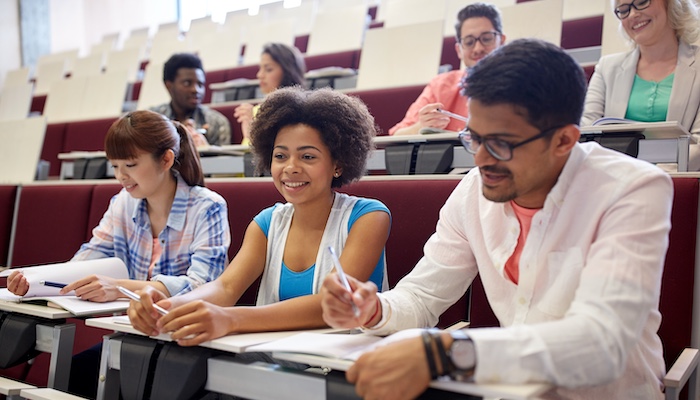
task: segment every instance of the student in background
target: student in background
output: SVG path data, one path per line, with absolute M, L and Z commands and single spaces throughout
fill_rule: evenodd
M 93 239 L 81 246 L 71 261 L 115 257 L 122 259 L 129 270 L 129 280 L 116 280 L 102 276 L 92 275 L 71 283 L 62 289 L 62 294 L 74 291 L 77 296 L 90 301 L 103 302 L 125 297 L 116 287 L 120 285 L 135 291 L 150 286 L 171 296 L 188 292 L 218 277 L 225 269 L 230 238 L 226 202 L 220 195 L 203 187 L 203 176 L 198 156 L 191 139 L 183 125 L 152 111 L 135 111 L 117 120 L 110 128 L 105 139 L 106 155 L 114 170 L 115 178 L 124 187 L 112 200 L 100 223 L 93 231 Z M 101 343 L 74 357 L 70 376 L 69 391 L 93 399 L 96 393 Z M 16 271 L 8 277 L 8 290 L 22 296 L 29 288 L 26 278 Z
M 700 48 L 694 44 L 700 37 L 700 19 L 698 7 L 693 0 L 612 0 L 615 16 L 619 19 L 625 37 L 635 46 L 630 52 L 609 55 L 601 58 L 597 64 L 589 85 L 581 126 L 589 126 L 601 117 L 617 117 L 642 122 L 677 121 L 691 133 L 700 135 Z M 700 149 L 692 145 L 689 169 L 700 170 Z
M 164 84 L 171 98 L 170 102 L 151 108 L 151 110 L 164 115 L 173 120 L 179 121 L 188 127 L 197 147 L 209 145 L 229 145 L 231 138 L 231 129 L 228 119 L 219 112 L 201 104 L 205 89 L 206 80 L 201 61 L 196 55 L 188 53 L 179 53 L 174 55 L 164 64 L 163 75 Z
M 305 82 L 304 76 L 306 69 L 305 63 L 303 57 L 296 47 L 292 47 L 279 43 L 269 43 L 264 46 L 261 56 L 259 70 L 256 76 L 260 83 L 261 92 L 266 96 L 279 88 L 294 86 L 304 86 Z M 251 124 L 256 116 L 259 105 L 254 106 L 250 103 L 245 103 L 238 106 L 234 111 L 234 116 L 241 125 L 243 136 L 242 144 L 249 144 L 250 140 Z
M 380 201 L 341 194 L 335 190 L 363 176 L 376 131 L 373 118 L 361 100 L 327 89 L 306 91 L 299 87 L 277 89 L 262 103 L 251 133 L 252 145 L 258 168 L 271 173 L 274 184 L 287 203 L 279 203 L 260 212 L 248 226 L 241 248 L 220 278 L 185 295 L 172 297 L 153 288 L 145 288 L 141 293 L 141 302 L 131 302 L 128 313 L 134 327 L 149 335 L 167 332 L 183 346 L 194 345 L 235 332 L 273 331 L 323 327 L 319 290 L 324 278 L 335 268 L 327 248 L 333 245 L 346 272 L 362 280 L 371 280 L 380 290 L 387 287 L 386 267 L 384 249 L 390 226 L 390 212 Z M 248 287 L 262 275 L 256 307 L 233 307 Z M 152 307 L 152 300 L 170 311 L 162 317 Z
M 476 166 L 463 179 L 443 206 L 435 233 L 424 246 L 424 257 L 392 290 L 378 294 L 372 284 L 349 278 L 354 294 L 344 288 L 334 273 L 326 279 L 322 288 L 324 319 L 332 327 L 354 327 L 362 324 L 369 333 L 384 334 L 403 329 L 435 326 L 440 315 L 463 295 L 478 273 L 500 327 L 469 329 L 452 333 L 425 331 L 418 337 L 391 344 L 363 355 L 346 374 L 360 395 L 369 399 L 414 398 L 438 375 L 484 383 L 514 383 L 549 382 L 555 387 L 546 398 L 589 399 L 662 399 L 662 378 L 665 373 L 662 345 L 657 333 L 662 319 L 658 309 L 662 272 L 670 228 L 673 188 L 670 177 L 657 167 L 594 143 L 579 143 L 579 127 L 587 84 L 581 67 L 559 47 L 537 39 L 521 39 L 504 46 L 478 64 L 466 79 L 465 94 L 469 99 L 470 119 L 467 130 L 460 135 L 464 145 L 474 156 Z M 354 317 L 351 301 L 362 311 L 360 317 Z
M 480 60 L 505 42 L 506 37 L 502 32 L 501 14 L 493 4 L 475 3 L 464 8 L 457 14 L 455 50 L 459 58 L 466 67 L 466 71 L 457 70 L 444 73 L 437 76 L 426 86 L 421 94 L 409 108 L 403 120 L 389 130 L 389 135 L 413 135 L 418 134 L 422 128 L 431 128 L 458 131 L 464 128 L 464 122 L 449 117 L 436 111 L 442 109 L 461 115 L 467 116 L 467 103 L 465 98 L 459 94 L 461 81 L 472 67 Z

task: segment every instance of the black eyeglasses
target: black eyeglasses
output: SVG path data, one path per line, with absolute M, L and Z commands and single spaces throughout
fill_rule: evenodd
M 619 6 L 615 7 L 614 11 L 618 19 L 622 20 L 628 17 L 632 7 L 638 11 L 643 10 L 649 7 L 651 3 L 651 0 L 635 0 L 630 3 L 624 4 L 620 4 Z
M 461 45 L 466 48 L 472 48 L 478 40 L 484 47 L 490 47 L 495 45 L 497 37 L 500 36 L 500 33 L 495 31 L 488 31 L 490 32 L 485 32 L 476 37 L 469 35 L 462 38 L 460 40 Z
M 513 144 L 498 138 L 496 135 L 492 136 L 484 137 L 475 133 L 467 127 L 458 134 L 461 143 L 468 152 L 472 154 L 476 154 L 482 144 L 483 144 L 490 155 L 500 161 L 510 161 L 513 157 L 513 150 L 518 147 L 522 146 L 533 141 L 543 138 L 561 128 L 563 126 L 559 126 L 547 129 L 532 137 L 518 143 Z

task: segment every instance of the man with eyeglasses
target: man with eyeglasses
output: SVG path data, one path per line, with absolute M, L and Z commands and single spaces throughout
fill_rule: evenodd
M 419 134 L 422 128 L 431 128 L 441 130 L 460 131 L 464 126 L 464 122 L 452 118 L 435 110 L 442 109 L 461 115 L 467 115 L 466 100 L 459 92 L 461 82 L 466 71 L 456 70 L 440 74 L 432 79 L 412 105 L 408 109 L 403 120 L 389 130 L 389 135 L 410 135 Z M 458 14 L 455 26 L 456 34 L 455 50 L 459 58 L 468 70 L 480 60 L 505 42 L 506 37 L 502 32 L 501 16 L 497 8 L 493 4 L 475 3 L 464 7 Z
M 593 143 L 578 143 L 580 121 L 587 83 L 580 65 L 557 46 L 537 39 L 520 39 L 507 44 L 476 65 L 465 81 L 465 95 L 469 98 L 470 120 L 461 137 L 466 149 L 472 152 L 477 166 L 462 179 L 441 210 L 435 233 L 426 243 L 422 260 L 391 290 L 378 294 L 375 285 L 350 278 L 351 294 L 334 274 L 325 279 L 321 292 L 324 319 L 331 327 L 363 327 L 365 332 L 382 335 L 404 329 L 435 326 L 440 315 L 463 295 L 478 273 L 491 307 L 502 327 L 476 328 L 455 332 L 423 331 L 419 336 L 384 346 L 362 355 L 346 374 L 359 395 L 367 399 L 415 398 L 438 376 L 480 383 L 509 383 L 548 382 L 554 386 L 545 398 L 594 399 L 662 399 L 663 351 L 657 332 L 661 319 L 658 308 L 662 270 L 668 242 L 673 192 L 671 178 L 657 167 Z M 351 302 L 361 311 L 356 318 Z

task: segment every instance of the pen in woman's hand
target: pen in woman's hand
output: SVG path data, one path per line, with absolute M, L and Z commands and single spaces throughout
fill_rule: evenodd
M 139 295 L 132 291 L 126 288 L 121 286 L 117 286 L 118 290 L 129 298 L 135 301 L 140 302 L 141 302 L 141 299 Z M 162 315 L 165 315 L 169 312 L 157 304 L 153 304 L 153 308 L 159 313 Z
M 345 288 L 352 294 L 352 290 L 348 280 L 344 272 L 338 257 L 335 252 L 334 248 L 331 246 L 329 246 L 328 249 L 336 268 L 336 270 L 341 281 Z M 355 317 L 360 317 L 360 311 L 356 304 L 351 301 L 351 303 Z

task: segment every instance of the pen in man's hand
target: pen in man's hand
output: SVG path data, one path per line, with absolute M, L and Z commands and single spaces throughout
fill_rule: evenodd
M 40 283 L 38 284 L 45 286 L 59 288 L 63 288 L 68 285 L 66 283 L 62 283 L 49 281 L 42 280 L 38 282 Z
M 140 302 L 141 302 L 141 299 L 139 295 L 132 291 L 126 288 L 121 286 L 117 286 L 118 290 L 129 298 L 135 301 Z M 167 310 L 156 304 L 153 304 L 154 309 L 159 313 L 162 315 L 166 315 L 168 312 Z
M 331 255 L 332 259 L 334 263 L 339 277 L 344 286 L 352 295 L 352 291 L 353 292 L 341 265 L 340 261 L 334 250 L 332 246 L 329 246 L 328 249 Z M 351 303 L 355 317 L 360 317 L 360 311 L 356 304 L 351 301 Z
M 439 108 L 435 110 L 438 112 L 444 114 L 450 117 L 464 122 L 468 122 L 470 120 L 469 119 L 463 116 L 441 109 L 440 110 Z

